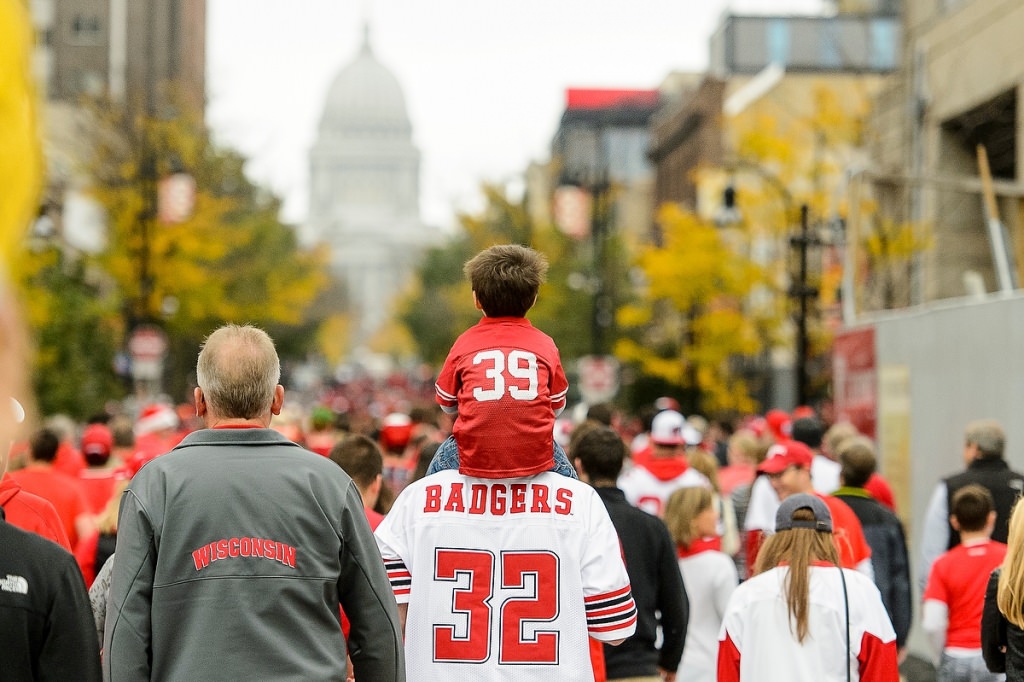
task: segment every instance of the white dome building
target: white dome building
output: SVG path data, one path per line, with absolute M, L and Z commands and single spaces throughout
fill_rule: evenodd
M 340 70 L 332 82 L 326 98 L 317 138 L 310 152 L 310 188 L 309 217 L 302 234 L 304 243 L 325 242 L 331 247 L 333 267 L 347 285 L 353 320 L 353 342 L 356 347 L 366 342 L 394 313 L 394 299 L 405 287 L 425 248 L 437 240 L 438 231 L 422 224 L 419 211 L 419 152 L 412 142 L 412 130 L 402 89 L 394 75 L 374 57 L 365 30 L 363 44 L 355 59 Z

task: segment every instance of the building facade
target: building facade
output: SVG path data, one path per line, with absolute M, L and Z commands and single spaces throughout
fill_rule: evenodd
M 37 45 L 34 57 L 36 74 L 49 100 L 76 104 L 83 97 L 108 95 L 116 101 L 131 101 L 157 108 L 168 102 L 172 82 L 188 104 L 201 113 L 205 104 L 206 0 L 148 0 L 142 3 L 123 0 L 33 0 L 31 6 L 37 33 Z
M 1024 27 L 1024 5 L 1014 0 L 905 0 L 903 61 L 893 85 L 878 98 L 871 127 L 872 172 L 866 175 L 868 189 L 888 221 L 915 225 L 925 239 L 902 274 L 907 293 L 899 303 L 913 305 L 1001 289 L 998 264 L 1001 259 L 1019 282 L 1018 265 L 1024 261 L 1021 210 L 1024 187 L 1020 175 L 1024 162 L 1024 145 L 1019 144 L 1024 123 L 1019 103 L 1024 82 L 1024 56 L 1017 46 Z M 999 220 L 1006 226 L 1006 253 L 997 256 L 984 207 L 986 200 L 978 147 L 985 149 L 992 179 L 991 190 Z M 869 310 L 873 301 L 862 301 Z
M 438 239 L 438 231 L 423 224 L 419 210 L 420 155 L 412 140 L 412 129 L 403 92 L 397 78 L 374 55 L 367 34 L 356 57 L 338 72 L 328 91 L 315 143 L 310 150 L 310 195 L 308 219 L 300 234 L 305 244 L 326 243 L 330 249 L 333 269 L 345 284 L 353 323 L 352 346 L 366 345 L 395 313 L 394 302 L 407 286 L 424 250 Z

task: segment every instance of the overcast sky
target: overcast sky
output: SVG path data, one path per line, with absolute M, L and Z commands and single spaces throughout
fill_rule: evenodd
M 371 44 L 378 59 L 396 75 L 403 88 L 413 128 L 413 139 L 421 154 L 421 206 L 425 221 L 449 229 L 456 211 L 478 208 L 481 181 L 510 181 L 521 175 L 530 161 L 548 159 L 550 142 L 563 108 L 568 87 L 656 88 L 670 71 L 702 71 L 707 67 L 708 39 L 727 7 L 738 13 L 821 12 L 823 0 L 375 0 L 208 0 L 208 121 L 219 140 L 249 156 L 249 176 L 284 197 L 284 220 L 300 223 L 307 215 L 308 152 L 314 140 L 326 93 L 335 74 L 355 56 L 361 43 L 364 18 L 369 19 Z

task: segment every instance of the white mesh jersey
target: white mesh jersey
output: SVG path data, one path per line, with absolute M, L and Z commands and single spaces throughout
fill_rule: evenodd
M 593 681 L 588 636 L 605 642 L 629 637 L 635 631 L 636 611 L 615 530 L 599 497 L 589 485 L 549 472 L 513 479 L 483 479 L 464 476 L 456 471 L 443 471 L 412 483 L 403 491 L 375 534 L 398 603 L 409 603 L 405 645 L 408 671 L 416 680 L 453 682 L 486 680 L 531 681 Z
M 676 490 L 686 487 L 710 487 L 710 482 L 705 476 L 692 467 L 688 468 L 678 476 L 665 480 L 658 477 L 642 465 L 636 465 L 621 474 L 616 485 L 623 491 L 629 503 L 655 516 L 662 517 L 667 500 Z

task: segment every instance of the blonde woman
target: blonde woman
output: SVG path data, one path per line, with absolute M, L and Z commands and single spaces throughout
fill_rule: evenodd
M 677 671 L 676 682 L 714 682 L 716 678 L 716 661 L 718 645 L 718 635 L 727 603 L 738 582 L 738 577 L 733 559 L 720 550 L 721 544 L 717 529 L 719 518 L 714 496 L 711 490 L 702 486 L 678 489 L 668 500 L 665 511 L 664 520 L 677 547 L 679 568 L 689 597 L 689 619 L 683 656 Z
M 714 456 L 704 450 L 692 449 L 687 454 L 687 460 L 693 468 L 704 475 L 710 483 L 712 492 L 713 505 L 718 515 L 718 534 L 721 538 L 721 550 L 731 557 L 737 554 L 741 546 L 735 511 L 730 498 L 721 493 L 718 474 L 719 468 Z
M 749 681 L 770 679 L 791 682 L 838 682 L 849 681 L 894 682 L 898 679 L 897 652 L 894 631 L 878 591 L 871 579 L 861 573 L 839 567 L 839 559 L 833 542 L 831 513 L 823 501 L 812 494 L 789 495 L 781 504 L 776 515 L 775 533 L 766 540 L 758 555 L 754 576 L 735 589 L 727 607 L 719 637 L 718 674 L 719 682 Z
M 986 592 L 981 629 L 983 655 L 988 669 L 995 673 L 1005 672 L 1007 682 L 1024 682 L 1024 506 L 1017 501 L 1010 516 L 1006 553 L 1002 566 L 991 573 Z

